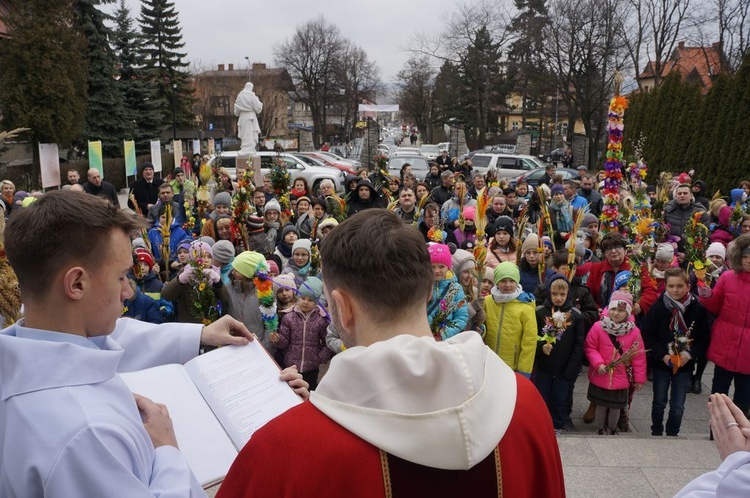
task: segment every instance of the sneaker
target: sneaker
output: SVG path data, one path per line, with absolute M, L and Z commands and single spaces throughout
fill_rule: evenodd
M 603 435 L 607 434 L 607 429 L 605 428 L 600 428 L 602 429 L 598 429 L 597 432 L 598 435 Z
M 567 431 L 564 429 L 555 429 L 555 433 L 557 437 L 558 436 L 565 434 Z
M 666 433 L 666 436 L 671 437 L 678 437 L 678 434 L 674 433 Z

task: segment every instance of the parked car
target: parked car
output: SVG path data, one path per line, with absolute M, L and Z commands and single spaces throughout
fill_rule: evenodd
M 410 156 L 403 155 L 390 158 L 387 167 L 388 172 L 393 176 L 399 177 L 401 168 L 405 163 L 409 163 L 412 169 L 412 173 L 416 176 L 419 181 L 423 180 L 425 176 L 429 173 L 429 164 L 426 157 L 414 155 Z
M 442 142 L 437 144 L 438 148 L 440 151 L 441 152 L 444 150 L 450 150 L 450 142 Z
M 390 146 L 385 142 L 378 145 L 377 148 L 378 153 L 382 153 L 386 155 L 388 157 L 390 157 L 391 153 L 391 146 Z
M 356 174 L 356 167 L 349 161 L 340 161 L 335 159 L 330 155 L 316 151 L 311 152 L 300 152 L 295 155 L 311 157 L 321 162 L 326 166 L 333 167 L 342 171 L 348 174 Z
M 537 169 L 524 173 L 513 179 L 510 182 L 511 187 L 515 188 L 516 184 L 522 180 L 527 182 L 532 187 L 536 187 L 547 169 Z M 577 170 L 569 168 L 555 168 L 555 174 L 563 176 L 563 180 L 573 179 L 578 177 L 579 173 Z
M 262 151 L 254 153 L 261 158 L 261 175 L 268 174 L 277 158 L 283 161 L 292 178 L 292 182 L 299 177 L 304 178 L 313 191 L 317 191 L 320 182 L 325 179 L 329 179 L 333 181 L 337 192 L 343 192 L 345 172 L 328 166 L 312 166 L 290 153 L 284 153 L 278 154 L 272 151 Z M 213 166 L 216 161 L 221 161 L 221 165 L 227 169 L 232 180 L 236 181 L 236 162 L 239 151 L 228 151 L 216 156 L 212 156 L 208 163 Z
M 317 154 L 323 155 L 331 159 L 336 161 L 350 164 L 352 167 L 357 168 L 362 166 L 360 161 L 355 159 L 349 158 L 345 158 L 339 155 L 329 151 L 328 152 L 324 151 L 316 151 Z
M 523 173 L 539 168 L 545 168 L 547 164 L 532 156 L 524 155 L 479 153 L 474 155 L 471 159 L 474 170 L 485 174 L 490 170 L 494 170 L 497 174 L 498 178 L 513 178 Z
M 415 147 L 398 147 L 392 155 L 392 157 L 401 156 L 421 156 L 423 155 L 420 149 Z
M 432 161 L 436 160 L 438 156 L 441 152 L 437 145 L 429 144 L 423 144 L 420 148 L 422 155 L 426 157 L 428 161 Z

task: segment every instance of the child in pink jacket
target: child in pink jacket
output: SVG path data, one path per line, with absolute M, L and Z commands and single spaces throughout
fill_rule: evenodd
M 646 381 L 646 357 L 641 334 L 631 317 L 632 309 L 632 295 L 623 291 L 616 291 L 612 294 L 608 307 L 608 315 L 603 315 L 600 321 L 596 322 L 589 331 L 584 344 L 584 352 L 589 362 L 588 374 L 590 382 L 587 398 L 596 405 L 595 422 L 599 434 L 617 434 L 617 424 L 621 410 L 626 408 L 628 401 L 628 389 L 632 383 L 638 391 Z M 621 361 L 624 354 L 626 359 Z

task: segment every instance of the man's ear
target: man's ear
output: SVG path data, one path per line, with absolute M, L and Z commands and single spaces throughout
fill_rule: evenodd
M 357 320 L 358 310 L 356 305 L 353 300 L 351 295 L 345 291 L 337 289 L 332 291 L 331 297 L 335 303 L 341 325 L 348 331 L 353 331 L 353 326 Z
M 78 265 L 67 270 L 64 274 L 62 280 L 64 292 L 69 299 L 76 301 L 82 300 L 90 278 L 89 273 L 83 268 Z

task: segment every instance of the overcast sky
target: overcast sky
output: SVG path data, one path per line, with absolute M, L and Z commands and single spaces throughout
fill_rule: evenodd
M 291 37 L 296 27 L 321 15 L 338 27 L 344 36 L 363 48 L 380 69 L 381 81 L 390 84 L 409 56 L 405 49 L 412 34 L 439 31 L 442 24 L 440 20 L 456 10 L 457 0 L 383 0 L 372 2 L 345 0 L 281 0 L 266 2 L 239 0 L 176 0 L 176 4 L 189 61 L 212 66 L 221 63 L 234 63 L 236 67 L 247 67 L 246 56 L 253 62 L 263 62 L 274 66 L 273 47 Z M 136 20 L 140 12 L 141 0 L 125 0 Z M 115 8 L 109 5 L 106 10 L 112 12 Z

